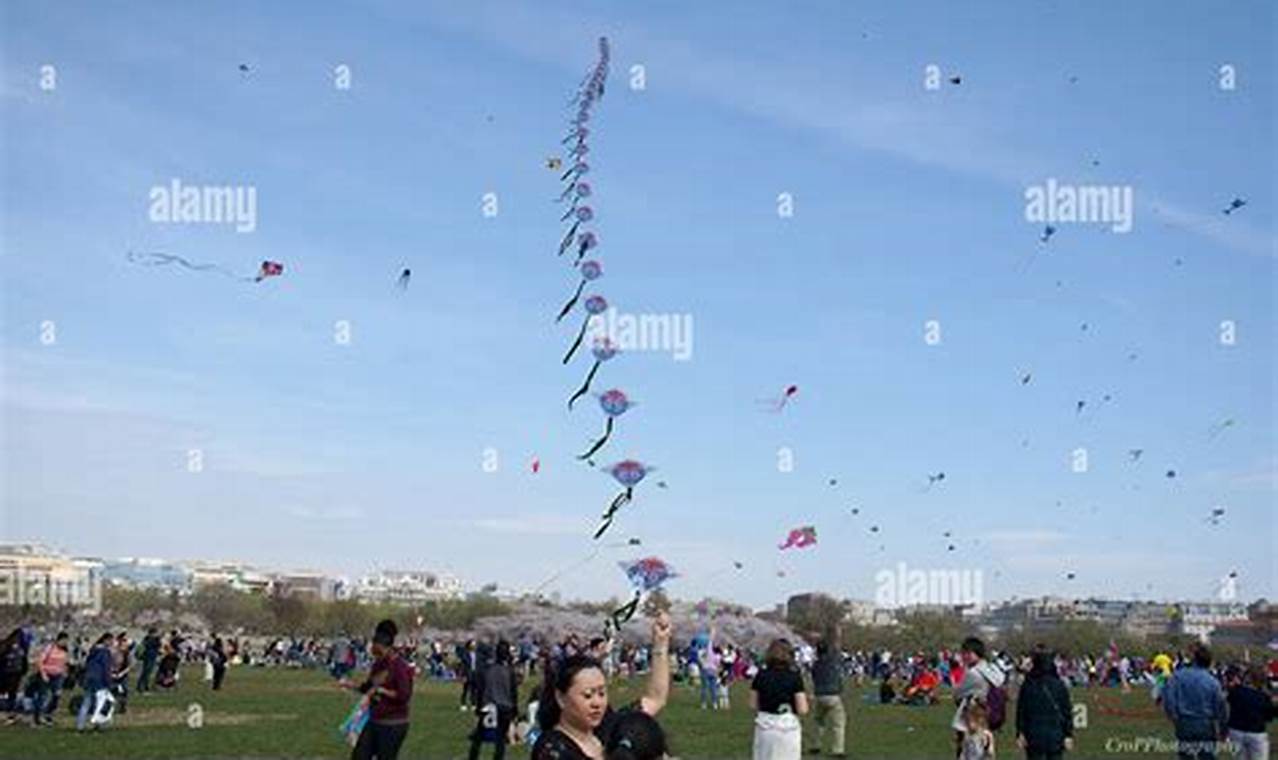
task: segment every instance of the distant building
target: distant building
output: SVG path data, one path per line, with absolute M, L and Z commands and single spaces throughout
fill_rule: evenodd
M 191 574 L 193 590 L 197 591 L 203 586 L 226 586 L 234 590 L 249 593 L 265 594 L 272 589 L 272 580 L 270 575 L 254 567 L 242 563 L 210 561 L 195 561 L 187 564 Z
M 39 543 L 0 543 L 0 606 L 32 606 L 77 607 L 94 614 L 101 609 L 101 561 L 91 558 L 73 558 L 65 553 Z
M 343 584 L 341 580 L 316 571 L 295 571 L 271 574 L 271 592 L 275 594 L 319 601 L 332 601 L 338 597 Z
M 353 591 L 353 596 L 361 601 L 374 602 L 385 602 L 409 605 L 463 598 L 460 580 L 450 574 L 426 571 L 384 570 L 360 578 Z
M 192 572 L 181 565 L 160 559 L 148 558 L 123 558 L 115 560 L 106 560 L 103 564 L 103 579 L 106 583 L 127 588 L 172 591 L 184 594 L 189 593 L 192 587 Z
M 1176 616 L 1173 627 L 1175 633 L 1195 636 L 1204 643 L 1210 643 L 1213 630 L 1223 624 L 1245 622 L 1249 620 L 1246 605 L 1234 602 L 1200 602 L 1176 604 Z

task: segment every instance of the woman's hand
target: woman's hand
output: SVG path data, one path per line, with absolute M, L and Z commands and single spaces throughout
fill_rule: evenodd
M 672 626 L 670 617 L 667 612 L 662 611 L 654 618 L 652 626 L 652 638 L 653 648 L 667 649 L 671 640 Z
M 1027 747 L 1027 741 L 1023 735 L 1018 734 L 1016 737 L 1016 744 L 1021 750 L 1025 750 Z M 1067 744 L 1070 740 L 1067 739 Z
M 1073 751 L 1074 747 L 1074 742 L 1072 737 L 1066 737 L 1064 740 L 1064 747 L 1066 751 Z

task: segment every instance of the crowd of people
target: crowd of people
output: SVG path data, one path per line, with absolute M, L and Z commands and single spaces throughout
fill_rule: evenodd
M 100 729 L 127 710 L 130 695 L 177 688 L 183 664 L 202 664 L 208 689 L 222 690 L 229 665 L 323 669 L 343 688 L 359 690 L 358 723 L 351 733 L 353 759 L 395 760 L 407 735 L 414 681 L 420 678 L 456 682 L 459 710 L 475 712 L 476 724 L 467 737 L 472 760 L 490 743 L 495 760 L 503 760 L 510 743 L 528 743 L 532 760 L 609 760 L 668 756 L 667 738 L 658 720 L 674 683 L 694 691 L 702 710 L 730 709 L 731 684 L 747 682 L 755 729 L 751 753 L 756 760 L 797 760 L 804 751 L 804 716 L 811 715 L 810 752 L 845 758 L 848 752 L 846 685 L 878 684 L 864 699 L 890 705 L 923 706 L 952 703 L 953 754 L 961 760 L 994 758 L 1003 726 L 1026 758 L 1059 758 L 1073 748 L 1074 714 L 1070 688 L 1146 689 L 1173 725 L 1180 757 L 1208 759 L 1227 749 L 1244 758 L 1268 758 L 1267 723 L 1275 717 L 1278 659 L 1264 668 L 1214 663 L 1206 646 L 1145 657 L 1120 655 L 1115 645 L 1101 655 L 1062 656 L 1041 647 L 1019 656 L 988 650 L 981 638 L 966 638 L 957 649 L 934 652 L 846 651 L 835 636 L 808 642 L 777 639 L 760 652 L 718 640 L 712 624 L 680 647 L 672 644 L 670 619 L 663 614 L 653 621 L 651 640 L 643 645 L 571 635 L 553 642 L 522 634 L 514 642 L 431 639 L 402 636 L 393 620 L 382 621 L 369 637 L 244 639 L 147 630 L 136 642 L 124 631 L 103 633 L 93 640 L 59 631 L 40 640 L 31 627 L 16 628 L 0 642 L 0 701 L 11 724 L 26 719 L 34 726 L 51 726 L 62 696 L 81 688 L 69 701 L 77 730 Z M 610 680 L 646 676 L 642 698 L 619 708 L 607 703 Z

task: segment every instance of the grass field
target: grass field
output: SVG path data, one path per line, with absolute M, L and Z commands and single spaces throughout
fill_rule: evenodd
M 181 688 L 173 692 L 131 698 L 129 711 L 103 732 L 80 735 L 74 731 L 73 720 L 61 707 L 55 729 L 0 725 L 0 758 L 181 758 L 236 757 L 341 758 L 348 754 L 335 730 L 354 701 L 349 693 L 340 692 L 324 673 L 280 669 L 232 668 L 222 692 L 212 692 L 201 682 L 199 669 L 184 670 Z M 861 698 L 871 690 L 849 691 L 845 698 L 849 711 L 849 753 L 855 758 L 950 758 L 948 725 L 953 711 L 947 704 L 926 708 L 866 704 Z M 679 758 L 748 758 L 753 728 L 744 685 L 733 689 L 731 711 L 700 711 L 691 687 L 676 685 L 661 721 Z M 1151 754 L 1113 744 L 1142 737 L 1172 738 L 1168 724 L 1149 702 L 1147 691 L 1122 695 L 1111 689 L 1075 690 L 1074 699 L 1088 704 L 1088 727 L 1076 730 L 1078 746 L 1072 756 L 1093 758 Z M 473 714 L 458 712 L 458 685 L 418 681 L 415 688 L 412 726 L 401 758 L 464 758 L 467 747 L 464 737 L 474 725 Z M 617 682 L 609 694 L 614 706 L 636 699 L 641 682 Z M 203 728 L 187 727 L 187 709 L 193 702 L 203 707 Z M 1000 756 L 1016 757 L 1007 727 L 1000 734 Z M 514 747 L 507 757 L 527 758 L 526 748 Z M 815 735 L 805 730 L 805 751 Z

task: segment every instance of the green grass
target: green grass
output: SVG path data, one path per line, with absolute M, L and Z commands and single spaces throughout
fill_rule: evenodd
M 0 727 L 0 758 L 70 758 L 345 757 L 348 753 L 335 730 L 353 703 L 352 694 L 340 692 L 322 672 L 232 667 L 222 692 L 213 693 L 200 680 L 199 669 L 184 669 L 182 686 L 175 692 L 132 697 L 128 714 L 119 717 L 107 731 L 78 736 L 72 718 L 60 707 L 57 728 L 40 730 L 24 725 Z M 848 748 L 852 757 L 951 758 L 949 723 L 953 709 L 947 704 L 924 708 L 865 704 L 860 691 L 850 689 L 844 700 L 849 711 Z M 753 724 L 744 684 L 733 689 L 731 711 L 701 711 L 691 688 L 676 683 L 670 703 L 660 718 L 679 758 L 749 758 Z M 1073 757 L 1114 757 L 1135 752 L 1106 752 L 1106 739 L 1153 736 L 1171 739 L 1169 725 L 1153 707 L 1145 690 L 1124 696 L 1111 689 L 1075 690 L 1073 699 L 1089 702 L 1089 727 L 1077 730 L 1078 746 Z M 419 681 L 415 686 L 411 729 L 401 758 L 464 758 L 467 747 L 465 736 L 474 726 L 473 714 L 458 712 L 458 685 Z M 642 682 L 617 681 L 609 694 L 615 706 L 635 700 Z M 187 707 L 196 702 L 204 711 L 205 727 L 193 730 L 186 725 Z M 1000 735 L 1000 756 L 1015 757 L 1008 727 Z M 528 757 L 526 748 L 515 747 L 506 755 L 517 760 Z M 814 735 L 805 730 L 805 749 Z

